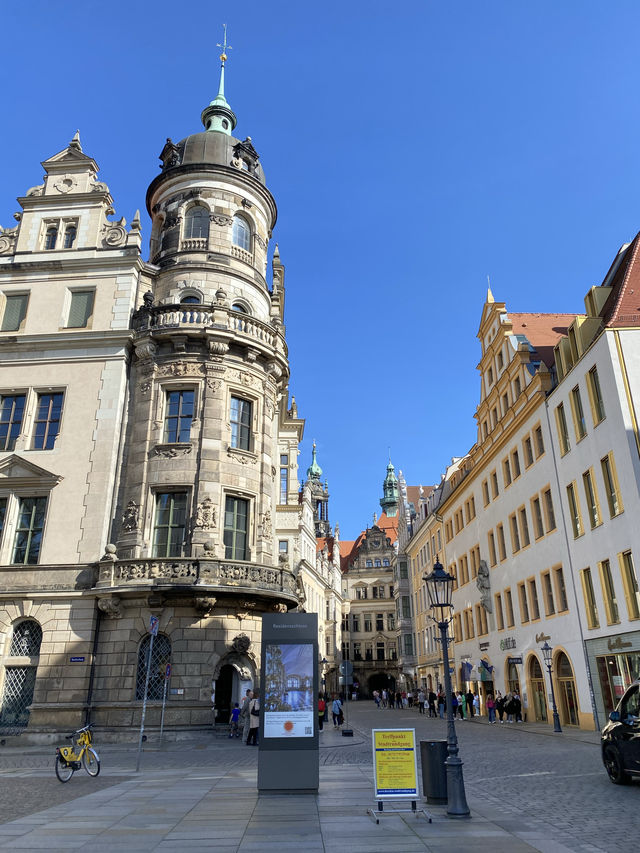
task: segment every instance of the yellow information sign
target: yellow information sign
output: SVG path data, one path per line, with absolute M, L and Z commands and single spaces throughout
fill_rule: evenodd
M 372 735 L 375 793 L 376 798 L 416 798 L 420 795 L 418 791 L 417 760 L 415 746 L 415 729 L 373 729 Z

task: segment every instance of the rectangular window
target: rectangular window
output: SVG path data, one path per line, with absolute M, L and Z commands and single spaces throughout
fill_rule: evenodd
M 510 588 L 506 588 L 504 592 L 505 599 L 506 613 L 506 623 L 508 628 L 514 627 L 515 623 L 514 615 L 513 606 L 512 594 Z
M 475 604 L 475 616 L 478 636 L 482 636 L 488 633 L 486 626 L 486 612 L 484 608 L 481 604 Z
M 556 418 L 556 422 L 561 455 L 565 455 L 570 449 L 570 443 L 565 413 L 563 404 L 562 403 L 555 409 Z
M 510 462 L 508 458 L 504 459 L 502 464 L 503 470 L 503 474 L 504 484 L 505 488 L 511 484 L 512 480 Z
M 518 585 L 518 591 L 521 620 L 523 624 L 530 622 L 525 583 L 521 581 Z
M 14 543 L 12 564 L 37 564 L 42 541 L 42 537 L 47 501 L 46 497 L 28 497 L 19 499 L 19 510 Z
M 381 661 L 385 660 L 385 645 L 384 641 L 377 641 L 376 644 L 376 660 Z
M 458 614 L 454 614 L 454 641 L 460 644 L 463 640 L 461 614 L 457 613 Z
M 411 617 L 410 596 L 402 596 L 401 600 L 402 612 L 402 619 L 410 619 Z
M 409 634 L 403 635 L 404 641 L 404 651 L 405 655 L 409 656 L 413 656 L 413 635 Z
M 360 632 L 360 618 L 359 614 L 352 614 L 352 630 L 355 634 Z
M 520 476 L 521 472 L 521 468 L 519 458 L 518 450 L 514 450 L 511 456 L 512 470 L 514 480 Z
M 587 375 L 587 382 L 591 408 L 593 418 L 594 426 L 600 423 L 605 417 L 605 413 L 604 404 L 598 374 L 597 367 L 593 366 Z
M 464 612 L 465 620 L 465 625 L 466 639 L 473 639 L 475 635 L 474 632 L 473 613 L 471 608 L 467 608 Z
M 531 501 L 531 508 L 534 533 L 534 537 L 536 540 L 540 538 L 544 535 L 544 529 L 542 511 L 540 499 L 537 495 Z
M 289 554 L 289 550 L 288 544 L 289 546 L 288 540 L 279 540 L 278 547 L 279 554 L 285 557 Z
M 48 450 L 53 448 L 59 432 L 63 398 L 63 393 L 38 394 L 38 402 L 34 424 L 33 449 L 40 450 Z
M 399 566 L 399 579 L 408 579 L 408 567 L 406 561 L 400 561 Z
M 608 453 L 605 457 L 601 459 L 601 466 L 610 515 L 612 518 L 622 512 L 622 505 L 615 466 L 612 453 Z
M 225 502 L 224 535 L 225 559 L 250 560 L 249 545 L 249 501 L 232 496 L 227 496 Z
M 24 413 L 25 401 L 26 397 L 23 393 L 18 395 L 2 396 L 0 406 L 0 451 L 10 451 L 14 449 L 16 441 L 20 433 Z
M 497 563 L 497 558 L 495 540 L 494 532 L 489 530 L 488 537 L 488 546 L 489 550 L 490 564 L 493 568 Z
M 640 593 L 638 581 L 638 576 L 635 567 L 631 550 L 619 554 L 619 560 L 625 593 L 627 608 L 630 620 L 635 620 L 640 619 Z
M 379 613 L 377 614 L 376 615 L 376 631 L 384 631 L 384 614 Z
M 497 473 L 495 470 L 491 474 L 492 497 L 495 499 L 498 497 L 499 493 Z
M 530 436 L 527 436 L 523 442 L 523 450 L 525 463 L 525 467 L 530 467 L 534 461 L 532 441 Z
M 513 386 L 514 400 L 518 399 L 521 393 L 521 381 L 519 377 L 515 378 Z
M 599 568 L 607 620 L 608 625 L 620 623 L 619 611 L 609 560 L 607 559 L 599 563 Z
M 364 632 L 370 633 L 373 629 L 372 614 L 370 613 L 365 613 L 363 617 L 364 629 L 363 627 Z
M 90 290 L 86 291 L 73 291 L 71 294 L 69 313 L 67 321 L 67 328 L 86 328 L 92 315 L 95 295 L 95 291 Z
M 7 498 L 3 497 L 4 498 L 0 498 L 0 540 L 1 542 L 4 529 L 6 514 L 7 502 Z
M 546 616 L 551 616 L 555 614 L 555 608 L 551 576 L 551 572 L 547 571 L 541 574 L 545 612 Z
M 591 569 L 589 567 L 581 571 L 581 579 L 587 619 L 589 629 L 598 628 L 600 624 L 591 573 Z
M 567 486 L 567 495 L 569 514 L 571 522 L 574 538 L 577 538 L 582 535 L 583 531 L 582 523 L 575 483 L 572 483 Z
M 0 331 L 19 331 L 23 326 L 26 316 L 29 297 L 29 293 L 24 294 L 10 294 L 5 296 L 5 306 L 2 323 Z
M 512 549 L 512 553 L 517 553 L 521 547 L 519 534 L 517 521 L 515 513 L 509 517 L 511 535 Z
M 528 524 L 526 512 L 526 508 L 524 507 L 519 508 L 518 515 L 519 513 L 520 530 L 522 546 L 525 547 L 530 544 L 530 537 L 528 528 Z
M 567 612 L 569 609 L 563 570 L 562 566 L 557 566 L 552 569 L 555 588 L 557 607 L 558 613 Z
M 490 500 L 488 481 L 484 480 L 482 483 L 482 487 L 483 503 L 485 507 L 489 504 Z
M 504 529 L 502 524 L 498 524 L 496 529 L 498 540 L 498 550 L 500 562 L 506 559 L 506 545 L 505 540 Z
M 353 659 L 357 661 L 362 660 L 361 642 L 353 642 Z
M 586 436 L 586 425 L 579 387 L 578 385 L 572 389 L 570 398 L 575 432 L 577 441 L 579 441 Z
M 543 493 L 546 527 L 547 533 L 556 529 L 556 524 L 551 489 L 547 488 Z
M 183 552 L 183 545 L 185 537 L 186 510 L 187 494 L 183 492 L 172 492 L 156 494 L 156 503 L 153 544 L 153 557 L 166 557 L 181 556 Z
M 395 614 L 391 613 L 387 613 L 387 630 L 390 631 L 394 631 L 395 629 Z
M 467 555 L 463 555 L 459 560 L 460 570 L 461 585 L 464 585 L 469 582 L 469 575 L 468 560 Z
M 596 488 L 592 469 L 587 470 L 582 476 L 590 524 L 592 529 L 599 525 L 601 521 L 599 505 L 597 497 Z
M 286 505 L 288 500 L 289 476 L 289 456 L 283 453 L 280 457 L 280 478 L 279 501 L 280 505 Z
M 164 432 L 164 442 L 169 443 L 185 443 L 190 441 L 190 433 L 194 412 L 194 402 L 195 392 L 191 390 L 175 390 L 166 392 Z
M 502 601 L 502 597 L 500 593 L 496 593 L 494 597 L 496 610 L 496 614 L 497 628 L 499 631 L 504 629 L 504 618 Z
M 246 450 L 251 450 L 252 403 L 246 399 L 231 396 L 231 447 Z
M 535 578 L 531 578 L 527 581 L 528 587 L 531 618 L 533 622 L 540 619 L 539 603 L 536 583 Z
M 543 438 L 542 429 L 540 425 L 539 425 L 534 428 L 533 433 L 537 458 L 544 454 L 545 450 Z

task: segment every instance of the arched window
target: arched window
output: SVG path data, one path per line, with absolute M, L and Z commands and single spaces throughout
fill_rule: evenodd
M 171 658 L 171 641 L 165 634 L 159 634 L 154 638 L 153 647 L 151 651 L 151 662 L 147 695 L 147 700 L 162 700 L 164 689 L 166 667 Z M 143 700 L 151 642 L 151 636 L 147 634 L 142 639 L 139 645 L 136 680 L 136 700 Z
M 25 620 L 15 625 L 5 666 L 4 688 L 0 708 L 0 728 L 9 732 L 14 731 L 18 732 L 27 727 L 29 716 L 29 708 L 32 703 L 42 636 L 42 627 L 34 620 Z M 11 665 L 11 658 L 22 658 L 15 665 Z
M 45 236 L 45 243 L 44 248 L 47 250 L 51 250 L 55 249 L 57 241 L 58 234 L 58 230 L 56 226 L 51 226 L 47 228 Z
M 195 205 L 188 209 L 185 217 L 184 234 L 184 239 L 207 239 L 209 235 L 209 211 L 201 205 Z
M 67 249 L 72 247 L 75 241 L 77 233 L 76 225 L 70 225 L 65 229 L 63 247 Z
M 200 304 L 201 301 L 199 297 L 191 295 L 192 296 L 186 296 L 180 299 L 180 304 Z
M 234 245 L 238 246 L 248 252 L 251 252 L 251 229 L 247 220 L 242 217 L 237 215 L 233 219 L 232 241 Z
M 234 303 L 232 306 L 232 310 L 240 313 L 247 314 L 249 313 L 247 309 L 243 304 L 239 303 Z

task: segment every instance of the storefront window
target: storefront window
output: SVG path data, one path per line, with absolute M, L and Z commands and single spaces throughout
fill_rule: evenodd
M 640 676 L 640 652 L 631 652 L 633 653 L 600 656 L 596 658 L 599 678 L 605 710 L 607 714 L 614 709 L 627 688 Z

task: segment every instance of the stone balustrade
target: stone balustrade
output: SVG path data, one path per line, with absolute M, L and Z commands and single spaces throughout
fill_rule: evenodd
M 289 569 L 236 561 L 220 561 L 208 559 L 175 558 L 170 559 L 147 558 L 141 559 L 106 561 L 100 563 L 96 589 L 122 589 L 141 587 L 164 587 L 187 586 L 197 587 L 209 592 L 236 592 L 262 594 L 269 596 L 282 596 L 297 601 L 295 577 Z

